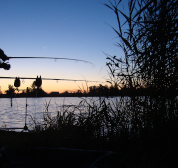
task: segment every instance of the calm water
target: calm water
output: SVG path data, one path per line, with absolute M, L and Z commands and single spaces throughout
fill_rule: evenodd
M 52 98 L 44 97 L 46 98 L 13 98 L 12 101 L 12 108 L 11 105 L 11 99 L 9 98 L 1 98 L 0 101 L 0 128 L 6 127 L 7 128 L 11 128 L 20 127 L 20 128 L 24 127 L 25 122 L 26 102 L 27 100 L 27 124 L 29 128 L 32 124 L 34 119 L 38 122 L 39 122 L 43 120 L 43 116 L 45 109 L 45 105 L 49 103 L 49 107 L 48 110 L 51 116 L 55 116 L 56 115 L 58 110 L 64 105 L 78 105 L 82 99 L 83 98 L 71 97 L 66 98 L 62 97 Z

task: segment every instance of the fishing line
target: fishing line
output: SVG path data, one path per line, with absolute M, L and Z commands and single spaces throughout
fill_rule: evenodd
M 37 99 L 37 95 L 35 98 L 35 115 L 36 115 L 36 111 Z M 35 117 L 36 117 L 37 116 L 35 116 Z
M 18 105 L 16 96 L 16 92 L 15 94 L 15 99 L 17 111 L 18 114 Z

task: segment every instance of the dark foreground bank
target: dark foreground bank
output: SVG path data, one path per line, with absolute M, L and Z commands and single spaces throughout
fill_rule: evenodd
M 122 163 L 119 159 L 118 153 L 114 153 L 110 151 L 84 150 L 80 149 L 60 148 L 51 148 L 41 147 L 38 147 L 34 148 L 30 148 L 13 151 L 10 152 L 11 158 L 5 162 L 4 163 L 4 167 L 7 166 L 14 168 L 24 167 L 25 168 L 29 168 L 34 167 L 32 168 L 46 167 L 53 168 L 57 167 L 68 168 L 75 168 L 96 167 L 123 167 Z
M 19 133 L 7 131 L 0 131 L 0 167 L 25 168 L 53 167 L 70 168 L 92 168 L 96 167 L 107 168 L 116 168 L 121 167 L 125 168 L 142 167 L 178 167 L 178 149 L 177 140 L 172 141 L 172 144 L 166 144 L 167 136 L 165 141 L 160 139 L 155 139 L 151 142 L 144 142 L 140 140 L 133 142 L 126 142 L 127 144 L 118 141 L 114 144 L 104 143 L 103 140 L 96 142 L 89 139 L 81 138 L 78 143 L 75 138 L 55 136 L 51 134 L 48 139 L 45 135 L 41 135 L 32 133 Z

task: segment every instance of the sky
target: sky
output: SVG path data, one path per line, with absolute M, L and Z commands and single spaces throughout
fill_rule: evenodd
M 116 27 L 117 25 L 116 18 L 113 12 L 103 4 L 110 2 L 107 0 L 29 0 L 0 0 L 0 18 L 1 22 L 0 33 L 0 48 L 4 51 L 7 56 L 18 57 L 62 57 L 76 59 L 80 59 L 92 62 L 92 65 L 87 63 L 81 62 L 63 60 L 41 59 L 10 59 L 11 69 L 9 70 L 0 69 L 0 76 L 13 77 L 30 77 L 35 78 L 37 75 L 43 78 L 48 78 L 71 79 L 77 80 L 100 81 L 98 82 L 90 82 L 58 81 L 42 81 L 42 88 L 47 92 L 55 92 L 74 91 L 85 88 L 90 86 L 102 84 L 105 85 L 108 78 L 108 69 L 106 66 L 106 53 L 110 55 L 116 55 L 119 57 L 121 53 L 120 49 L 115 45 L 118 40 L 117 36 L 111 27 L 111 26 Z M 14 79 L 0 79 L 0 87 L 1 91 L 7 90 L 9 84 L 14 85 Z M 21 80 L 21 85 L 18 89 L 26 89 L 26 87 L 30 87 L 34 80 L 29 80 Z

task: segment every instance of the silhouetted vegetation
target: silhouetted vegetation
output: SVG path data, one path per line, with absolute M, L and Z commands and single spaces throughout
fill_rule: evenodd
M 141 87 L 144 88 L 151 88 L 152 94 L 159 95 L 166 95 L 171 92 L 171 95 L 175 96 L 176 91 L 178 82 L 177 77 L 178 77 L 177 62 L 178 61 L 177 54 L 177 2 L 174 0 L 155 0 L 157 1 L 149 0 L 145 1 L 141 0 L 130 0 L 128 6 L 128 13 L 121 10 L 122 0 L 120 1 L 115 1 L 105 5 L 109 8 L 116 14 L 116 18 L 118 23 L 118 28 L 113 28 L 116 33 L 120 39 L 117 45 L 123 50 L 124 57 L 118 56 L 119 57 L 106 55 L 109 62 L 108 61 L 107 65 L 110 71 L 111 82 L 120 87 L 124 87 L 133 89 L 133 90 Z
M 8 96 L 12 97 L 15 92 L 15 87 L 14 89 L 13 85 L 9 85 L 8 88 L 9 89 L 5 91 Z
M 88 92 L 86 91 L 82 91 L 80 90 L 71 92 L 67 91 L 61 93 L 57 92 L 46 93 L 42 88 L 43 87 L 36 88 L 32 83 L 32 86 L 28 88 L 28 93 L 27 90 L 23 90 L 21 93 L 15 92 L 15 88 L 11 85 L 8 86 L 10 87 L 6 92 L 6 94 L 2 94 L 2 92 L 0 92 L 0 97 L 43 97 L 106 97 L 125 96 L 132 96 L 133 93 L 138 96 L 152 96 L 154 93 L 154 88 L 150 87 L 145 87 L 147 88 L 142 87 L 142 86 L 138 88 L 132 88 L 132 89 L 125 86 L 121 88 L 120 87 L 111 85 L 112 86 L 104 85 L 100 84 L 99 86 L 90 86 Z M 171 90 L 168 90 L 164 93 L 168 96 L 171 96 L 172 94 L 173 93 L 169 91 Z M 178 95 L 178 90 L 174 91 L 174 95 Z

